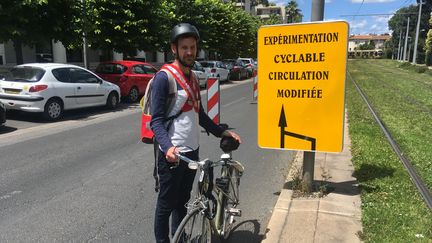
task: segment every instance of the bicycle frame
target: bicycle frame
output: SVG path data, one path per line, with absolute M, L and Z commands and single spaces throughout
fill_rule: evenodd
M 201 212 L 206 214 L 206 216 L 209 220 L 213 232 L 219 236 L 223 236 L 227 232 L 222 232 L 225 227 L 224 216 L 224 199 L 228 198 L 233 201 L 237 206 L 238 200 L 237 192 L 235 192 L 235 198 L 230 198 L 230 195 L 214 183 L 213 191 L 216 195 L 216 212 L 213 216 L 210 206 L 211 199 L 205 195 L 205 191 L 209 188 L 201 189 L 200 184 L 205 187 L 205 183 L 209 183 L 209 177 L 209 168 L 214 167 L 221 166 L 221 177 L 230 177 L 228 187 L 232 184 L 231 173 L 235 173 L 233 167 L 237 170 L 240 177 L 244 169 L 240 162 L 232 160 L 231 154 L 222 154 L 220 161 L 213 162 L 207 159 L 200 161 L 194 161 L 179 154 L 177 156 L 184 161 L 188 163 L 189 168 L 199 170 L 198 190 L 194 198 L 188 204 L 188 211 L 199 207 Z

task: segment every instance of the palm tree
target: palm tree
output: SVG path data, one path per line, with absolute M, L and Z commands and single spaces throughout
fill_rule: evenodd
M 292 1 L 289 1 L 286 7 L 285 6 L 287 23 L 297 23 L 302 21 L 302 18 L 303 16 L 301 12 L 301 9 L 298 8 L 298 5 L 296 1 L 294 0 L 290 0 Z

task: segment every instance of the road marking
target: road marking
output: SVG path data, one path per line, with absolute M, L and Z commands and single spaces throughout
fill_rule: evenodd
M 226 107 L 238 102 L 244 99 L 245 99 L 245 97 L 241 97 L 243 98 L 240 98 L 231 102 L 224 105 L 221 107 Z
M 10 193 L 5 194 L 7 195 L 0 196 L 0 200 L 11 198 L 13 195 L 22 193 L 22 191 L 14 191 Z

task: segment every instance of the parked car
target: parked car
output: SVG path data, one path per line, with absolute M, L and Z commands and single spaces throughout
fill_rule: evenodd
M 28 112 L 42 112 L 45 117 L 50 120 L 57 120 L 61 118 L 65 110 L 87 107 L 105 105 L 112 109 L 116 108 L 119 102 L 120 94 L 120 88 L 116 85 L 103 80 L 91 71 L 75 65 L 52 63 L 34 63 L 32 64 L 25 64 L 16 66 L 8 72 L 0 82 L 0 102 L 4 103 L 7 109 L 14 110 L 20 110 Z
M 257 65 L 256 67 L 255 62 L 253 58 L 240 58 L 236 59 L 239 60 L 245 63 L 248 68 L 249 73 L 252 74 L 249 76 L 253 76 L 253 74 L 257 69 Z
M 111 62 L 104 62 L 99 64 L 96 69 L 96 74 L 101 77 L 101 78 L 117 85 L 120 87 L 121 95 L 122 97 L 126 97 L 128 101 L 133 102 L 138 102 L 140 95 L 144 95 L 147 85 L 150 80 L 157 73 L 157 69 L 150 64 L 144 62 L 132 61 L 113 61 Z
M 229 77 L 229 71 L 224 64 L 220 61 L 215 61 L 209 60 L 211 61 L 200 61 L 200 62 L 208 76 L 211 77 L 218 77 L 220 80 L 220 82 L 224 81 L 228 81 Z
M 0 126 L 3 126 L 6 122 L 6 110 L 5 106 L 1 101 L 0 104 Z
M 221 61 L 226 65 L 227 69 L 229 69 L 230 73 L 229 74 L 230 79 L 235 80 L 241 80 L 249 77 L 248 71 L 246 65 L 241 61 L 233 59 L 226 59 Z
M 53 55 L 49 53 L 36 53 L 36 62 L 42 63 L 46 63 L 53 62 Z
M 205 87 L 207 83 L 208 77 L 208 76 L 201 64 L 199 62 L 195 61 L 195 63 L 193 67 L 192 66 L 192 71 L 194 72 L 197 77 L 198 78 L 200 87 Z

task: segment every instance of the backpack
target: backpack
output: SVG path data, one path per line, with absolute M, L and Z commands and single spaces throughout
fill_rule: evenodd
M 150 122 L 152 117 L 151 114 L 151 86 L 153 82 L 154 76 L 149 82 L 146 88 L 145 95 L 141 98 L 140 104 L 142 111 L 141 137 L 141 142 L 148 144 L 154 144 L 154 134 L 150 126 Z M 172 109 L 174 105 L 174 100 L 177 90 L 176 80 L 168 70 L 163 67 L 159 72 L 164 72 L 168 75 L 169 89 L 169 96 L 168 100 L 165 114 L 169 114 Z M 181 114 L 181 109 L 180 112 L 173 116 L 167 117 L 167 121 L 170 122 Z

